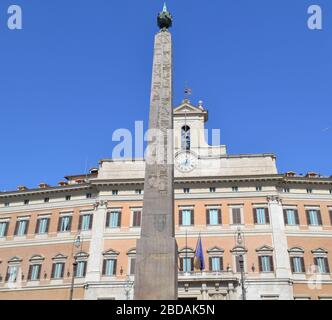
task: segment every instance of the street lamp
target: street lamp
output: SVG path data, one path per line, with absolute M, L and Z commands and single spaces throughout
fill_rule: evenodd
M 77 258 L 75 253 L 73 252 L 74 259 L 73 266 L 73 270 L 71 282 L 70 296 L 70 300 L 73 300 L 74 286 L 75 277 L 77 268 Z M 82 235 L 78 234 L 75 239 L 73 244 L 76 249 L 79 249 L 82 243 L 81 236 Z
M 242 296 L 242 300 L 246 300 L 245 277 L 244 279 L 244 256 L 245 252 L 243 251 L 241 251 L 238 257 L 239 257 L 238 260 L 239 265 L 241 274 L 241 282 Z M 237 246 L 245 247 L 244 246 L 244 235 L 240 228 L 238 228 L 236 236 L 236 242 Z
M 124 288 L 126 296 L 126 300 L 130 300 L 130 292 L 132 288 L 134 283 L 130 279 L 129 275 L 127 275 L 125 282 Z

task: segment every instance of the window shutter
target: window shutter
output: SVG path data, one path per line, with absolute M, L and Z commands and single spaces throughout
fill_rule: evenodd
M 141 212 L 140 210 L 137 214 L 137 226 L 141 226 Z
M 290 257 L 290 260 L 291 270 L 293 274 L 295 272 L 294 261 L 294 257 Z
M 263 271 L 262 262 L 262 257 L 260 256 L 258 257 L 259 265 L 259 271 L 262 272 Z
M 218 209 L 218 224 L 222 225 L 220 224 L 222 224 L 222 220 L 221 209 Z
M 94 217 L 92 213 L 89 217 L 90 218 L 89 221 L 89 230 L 93 229 L 92 228 L 93 223 L 93 219 Z
M 86 276 L 87 266 L 87 261 L 84 261 L 84 266 L 83 269 L 84 267 L 83 273 L 84 278 Z
M 183 258 L 180 258 L 180 271 L 184 271 L 183 268 Z
M 132 275 L 135 274 L 135 270 L 136 260 L 135 258 L 131 258 L 131 263 L 130 270 Z
M 38 234 L 40 222 L 40 219 L 37 219 L 36 227 L 35 232 L 37 234 Z
M 53 279 L 54 277 L 55 267 L 55 263 L 52 264 L 51 278 Z
M 7 268 L 6 278 L 5 276 L 5 281 L 8 282 L 10 275 L 9 271 L 10 269 L 9 265 Z
M 70 231 L 71 229 L 72 220 L 72 216 L 70 216 L 69 219 L 68 230 L 66 231 Z
M 82 228 L 82 223 L 83 217 L 81 214 L 79 217 L 79 221 L 78 230 L 81 230 Z
M 102 275 L 106 275 L 106 268 L 107 260 L 105 259 L 103 260 Z
M 210 213 L 209 215 L 210 210 L 208 208 L 206 211 L 206 224 L 209 225 L 210 225 Z
M 212 265 L 212 257 L 209 257 L 209 270 L 212 271 L 213 270 Z
M 319 225 L 322 225 L 322 218 L 321 211 L 319 210 L 317 210 L 318 221 Z
M 61 271 L 61 277 L 62 279 L 64 275 L 65 263 L 61 263 L 62 266 Z
M 40 277 L 42 265 L 38 265 L 38 270 L 37 279 L 40 280 Z
M 50 218 L 47 218 L 46 231 L 47 234 L 49 231 L 50 222 Z
M 106 222 L 105 227 L 108 228 L 110 227 L 110 222 L 111 212 L 107 212 L 106 215 Z
M 116 276 L 117 270 L 116 271 L 117 267 L 117 261 L 115 258 L 114 260 L 113 275 Z
M 223 271 L 224 270 L 223 261 L 223 257 L 218 258 L 220 259 L 220 270 Z
M 314 259 L 314 265 L 317 266 L 318 266 L 318 262 L 316 256 Z
M 121 227 L 122 213 L 123 212 L 119 212 L 118 219 L 118 227 Z
M 254 207 L 253 212 L 254 224 L 257 224 L 258 220 L 257 222 L 257 209 L 255 208 Z
M 58 221 L 58 226 L 57 231 L 60 232 L 61 230 L 61 226 L 62 218 L 60 215 Z
M 294 210 L 295 219 L 296 223 L 296 225 L 299 225 L 300 224 L 299 220 L 299 216 L 297 208 L 296 210 Z
M 18 233 L 19 223 L 19 221 L 16 221 L 15 229 L 14 234 L 15 235 L 19 234 Z
M 285 225 L 288 225 L 287 212 L 287 211 L 285 208 L 283 211 L 284 217 L 284 221 Z
M 29 267 L 28 276 L 28 280 L 31 280 L 32 268 L 34 266 L 30 265 Z
M 27 222 L 25 226 L 24 235 L 27 235 L 29 227 L 29 222 L 31 221 L 27 220 Z
M 331 226 L 332 224 L 332 210 L 330 212 L 329 210 L 330 221 Z
M 306 272 L 305 268 L 304 259 L 303 257 L 299 258 L 301 259 L 301 270 L 302 272 Z
M 306 210 L 307 224 L 310 225 L 310 219 L 309 210 Z
M 191 271 L 194 271 L 194 258 L 190 258 L 191 264 Z
M 193 227 L 194 223 L 194 210 L 189 211 L 191 212 L 191 224 Z
M 4 237 L 6 237 L 8 233 L 9 223 L 10 222 L 6 222 L 5 230 L 4 233 Z
M 330 273 L 330 269 L 329 265 L 328 258 L 324 258 L 325 262 L 326 269 L 327 273 Z
M 269 209 L 267 208 L 265 208 L 265 215 L 266 223 L 269 224 L 270 224 Z
M 271 267 L 270 271 L 273 272 L 274 270 L 274 265 L 273 256 L 271 256 L 269 257 L 270 263 L 270 269 Z
M 182 210 L 180 210 L 179 213 L 179 224 L 181 227 L 182 223 Z

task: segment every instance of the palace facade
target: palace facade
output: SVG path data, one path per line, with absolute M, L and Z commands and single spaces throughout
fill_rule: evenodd
M 179 290 L 179 299 L 241 299 L 243 288 L 247 299 L 332 299 L 332 284 L 330 267 L 332 260 L 332 178 L 320 176 L 312 172 L 301 176 L 294 172 L 278 173 L 275 155 L 269 154 L 227 155 L 226 146 L 210 146 L 205 142 L 204 127 L 209 115 L 201 102 L 196 107 L 185 99 L 180 106 L 174 109 L 175 147 L 175 227 L 178 246 Z M 72 294 L 73 299 L 132 299 L 135 268 L 136 241 L 140 236 L 140 227 L 142 214 L 145 164 L 143 159 L 123 160 L 102 159 L 98 168 L 91 169 L 89 174 L 68 176 L 55 187 L 42 183 L 33 190 L 20 185 L 16 191 L 0 193 L 0 299 L 70 299 Z M 194 266 L 195 248 L 199 236 L 201 236 L 205 260 L 205 270 L 196 270 Z M 241 270 L 244 287 L 241 286 Z

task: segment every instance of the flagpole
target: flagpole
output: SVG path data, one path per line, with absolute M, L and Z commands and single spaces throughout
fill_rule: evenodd
M 187 269 L 188 263 L 188 231 L 186 228 L 186 269 Z M 187 270 L 186 271 L 187 274 Z

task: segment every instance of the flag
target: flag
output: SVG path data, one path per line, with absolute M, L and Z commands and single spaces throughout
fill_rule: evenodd
M 191 95 L 192 93 L 192 89 L 188 88 L 185 88 L 184 93 L 187 95 Z
M 194 264 L 195 268 L 201 271 L 202 271 L 205 269 L 205 265 L 203 249 L 202 244 L 201 236 L 199 236 L 197 243 L 195 255 Z

